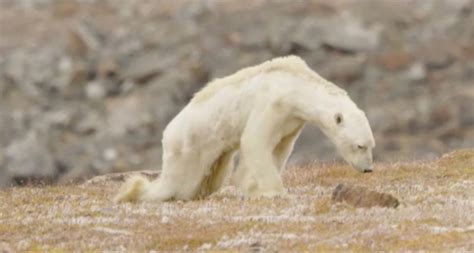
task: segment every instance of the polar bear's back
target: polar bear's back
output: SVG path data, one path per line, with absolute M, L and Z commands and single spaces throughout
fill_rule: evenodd
M 345 94 L 345 91 L 333 84 L 329 82 L 310 69 L 304 61 L 299 56 L 287 56 L 283 57 L 275 58 L 258 65 L 245 68 L 229 76 L 215 80 L 209 83 L 202 89 L 196 93 L 190 103 L 199 103 L 207 100 L 223 88 L 230 85 L 240 85 L 244 83 L 244 81 L 256 75 L 273 71 L 282 71 L 312 79 L 315 83 L 323 86 L 333 93 L 338 93 Z

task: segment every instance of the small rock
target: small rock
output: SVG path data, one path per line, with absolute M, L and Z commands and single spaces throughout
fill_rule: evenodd
M 334 190 L 332 196 L 332 202 L 345 202 L 356 207 L 363 207 L 368 208 L 376 206 L 394 208 L 398 207 L 399 203 L 398 199 L 389 194 L 381 193 L 369 190 L 364 187 L 339 184 Z
M 431 116 L 430 114 L 431 121 L 435 126 L 439 126 L 447 123 L 451 121 L 452 121 L 456 114 L 455 111 L 454 106 L 450 106 L 449 103 L 443 104 L 445 103 L 440 103 L 432 106 L 431 111 Z
M 105 88 L 100 82 L 96 81 L 92 81 L 88 83 L 85 88 L 86 97 L 93 100 L 99 100 L 105 97 L 107 93 L 106 89 Z
M 440 69 L 445 68 L 452 64 L 454 62 L 454 58 L 451 56 L 449 52 L 442 52 L 438 50 L 433 50 L 429 55 L 427 59 L 426 60 L 426 64 L 429 69 Z
M 409 67 L 405 74 L 407 79 L 413 81 L 420 81 L 425 79 L 427 75 L 427 73 L 426 68 L 424 64 L 418 62 L 411 65 L 411 67 Z
M 264 252 L 264 248 L 262 244 L 263 243 L 261 243 L 257 241 L 258 242 L 255 242 L 251 244 L 250 245 L 251 252 L 257 253 L 258 252 Z
M 117 159 L 118 154 L 116 149 L 112 148 L 107 148 L 109 149 L 104 150 L 103 156 L 106 161 L 112 161 L 116 159 Z
M 164 224 L 168 224 L 170 222 L 170 218 L 167 216 L 163 216 L 161 220 L 161 223 Z

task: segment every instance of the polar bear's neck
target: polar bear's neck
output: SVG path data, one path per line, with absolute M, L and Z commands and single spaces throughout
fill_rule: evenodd
M 336 94 L 346 94 L 346 92 L 330 82 L 326 80 L 310 69 L 302 59 L 296 56 L 288 56 L 273 59 L 256 66 L 245 68 L 229 76 L 215 80 L 209 83 L 200 91 L 195 94 L 191 102 L 192 103 L 197 103 L 208 100 L 210 98 L 221 89 L 230 85 L 238 86 L 243 84 L 244 81 L 259 74 L 272 72 L 275 71 L 281 71 L 306 78 L 313 81 L 312 83 L 323 86 L 329 93 Z

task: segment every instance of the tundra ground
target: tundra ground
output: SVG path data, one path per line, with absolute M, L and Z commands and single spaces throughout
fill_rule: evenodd
M 474 150 L 461 150 L 446 155 L 434 161 L 387 164 L 377 164 L 373 173 L 361 174 L 344 165 L 336 164 L 317 164 L 286 169 L 284 181 L 289 190 L 290 196 L 270 199 L 243 199 L 232 187 L 228 187 L 207 199 L 187 202 L 118 204 L 110 202 L 122 182 L 118 180 L 97 180 L 82 184 L 55 186 L 14 187 L 0 192 L 0 248 L 7 251 L 41 250 L 196 250 L 224 249 L 241 250 L 355 250 L 451 250 L 474 251 Z M 355 208 L 344 203 L 331 203 L 331 193 L 338 183 L 361 185 L 377 191 L 392 194 L 402 202 L 398 208 Z

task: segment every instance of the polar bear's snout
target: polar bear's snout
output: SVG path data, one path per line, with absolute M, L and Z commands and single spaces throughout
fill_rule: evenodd
M 367 173 L 369 173 L 373 171 L 373 167 L 372 150 L 368 149 L 369 150 L 361 151 L 353 153 L 344 159 L 353 167 L 353 168 L 360 172 Z
M 359 161 L 355 162 L 349 162 L 352 167 L 358 171 L 364 173 L 369 173 L 373 171 L 372 161 L 364 161 L 362 162 Z
M 351 141 L 350 135 L 345 135 L 348 137 L 342 139 L 342 141 L 336 141 L 336 145 L 339 152 L 347 163 L 353 168 L 358 171 L 364 173 L 368 173 L 373 171 L 373 158 L 372 153 L 375 143 L 371 140 L 371 131 L 365 135 L 370 137 L 365 143 L 367 143 L 366 145 L 354 144 L 354 141 Z M 359 143 L 356 140 L 355 143 Z

